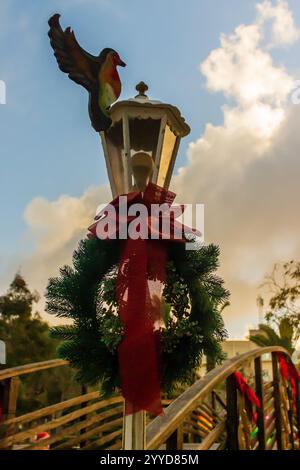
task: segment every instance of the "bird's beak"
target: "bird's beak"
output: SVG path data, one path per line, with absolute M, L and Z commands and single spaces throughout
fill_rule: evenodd
M 120 58 L 120 61 L 118 63 L 119 66 L 126 67 L 126 63 L 124 63 Z

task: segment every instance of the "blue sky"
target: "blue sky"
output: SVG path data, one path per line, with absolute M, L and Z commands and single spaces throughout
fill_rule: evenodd
M 34 197 L 39 196 L 55 199 L 61 194 L 79 195 L 89 186 L 105 182 L 107 178 L 98 136 L 91 128 L 87 114 L 87 97 L 85 91 L 73 83 L 58 69 L 49 45 L 47 20 L 55 11 L 62 14 L 61 22 L 63 26 L 72 26 L 81 45 L 95 55 L 105 46 L 116 48 L 128 65 L 121 72 L 123 84 L 122 98 L 133 96 L 135 84 L 142 79 L 150 85 L 149 96 L 178 105 L 192 129 L 191 135 L 183 142 L 177 164 L 184 162 L 187 143 L 202 132 L 206 122 L 218 123 L 221 117 L 219 105 L 225 101 L 222 95 L 211 95 L 203 88 L 203 80 L 198 68 L 199 64 L 218 43 L 220 32 L 229 32 L 237 25 L 254 17 L 254 1 L 227 0 L 222 2 L 218 0 L 203 1 L 155 0 L 150 2 L 131 0 L 119 0 L 57 1 L 39 2 L 27 0 L 3 0 L 0 7 L 0 39 L 0 79 L 6 81 L 7 93 L 7 104 L 0 106 L 0 136 L 1 154 L 0 195 L 0 213 L 4 225 L 0 237 L 2 257 L 7 251 L 14 252 L 24 226 L 22 215 L 25 207 Z
M 99 137 L 91 127 L 87 112 L 87 94 L 82 88 L 69 80 L 58 68 L 49 44 L 47 20 L 53 13 L 61 13 L 61 25 L 72 27 L 81 46 L 95 55 L 104 47 L 114 47 L 128 66 L 120 71 L 123 87 L 121 98 L 133 97 L 136 83 L 143 79 L 149 86 L 149 96 L 178 106 L 191 128 L 191 134 L 182 142 L 176 167 L 187 165 L 188 145 L 201 137 L 208 122 L 217 127 L 223 124 L 222 105 L 232 105 L 234 97 L 208 91 L 205 78 L 200 71 L 200 66 L 214 49 L 220 47 L 220 34 L 230 35 L 238 25 L 254 23 L 257 0 L 151 0 L 55 0 L 40 2 L 32 0 L 0 0 L 0 79 L 5 81 L 7 89 L 7 105 L 0 105 L 0 212 L 1 216 L 0 253 L 0 286 L 4 288 L 3 276 L 14 258 L 13 270 L 18 264 L 18 256 L 22 266 L 22 256 L 33 249 L 33 240 L 27 237 L 24 210 L 35 198 L 42 197 L 54 202 L 63 194 L 79 198 L 89 187 L 107 183 L 107 177 Z M 292 44 L 271 51 L 274 66 L 284 65 L 292 75 L 299 72 L 300 43 L 296 41 Z M 289 0 L 288 4 L 297 25 L 300 25 L 299 0 Z

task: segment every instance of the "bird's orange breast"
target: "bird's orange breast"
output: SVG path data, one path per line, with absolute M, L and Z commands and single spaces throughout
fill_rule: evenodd
M 117 69 L 115 65 L 110 63 L 108 63 L 103 65 L 103 66 L 100 72 L 100 82 L 103 84 L 108 83 L 112 88 L 116 96 L 116 100 L 120 95 L 121 91 L 121 83 L 119 75 Z

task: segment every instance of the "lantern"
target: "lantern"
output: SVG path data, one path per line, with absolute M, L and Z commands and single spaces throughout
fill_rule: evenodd
M 135 98 L 117 102 L 110 108 L 110 116 L 112 120 L 112 124 L 108 130 L 100 133 L 101 137 L 111 189 L 114 197 L 118 195 L 138 190 L 143 190 L 149 181 L 168 189 L 170 182 L 180 142 L 181 138 L 189 134 L 190 130 L 177 107 L 149 99 L 145 93 L 149 88 L 144 82 L 140 82 L 136 87 L 138 94 Z

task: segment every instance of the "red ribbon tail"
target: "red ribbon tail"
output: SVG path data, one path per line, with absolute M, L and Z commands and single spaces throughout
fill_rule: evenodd
M 125 243 L 120 262 L 117 284 L 117 292 L 120 317 L 124 328 L 124 336 L 119 348 L 119 364 L 122 392 L 125 399 L 125 414 L 131 414 L 143 410 L 155 415 L 162 414 L 160 383 L 159 354 L 160 335 L 159 330 L 161 315 L 160 289 L 156 288 L 158 282 L 161 287 L 161 281 L 165 276 L 165 254 L 158 243 L 153 244 L 143 239 L 134 240 L 128 239 Z

